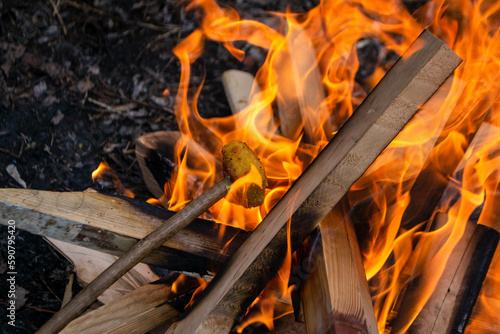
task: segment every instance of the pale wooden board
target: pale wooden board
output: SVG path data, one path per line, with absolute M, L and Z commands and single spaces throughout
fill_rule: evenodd
M 112 255 L 76 245 L 67 243 L 55 239 L 47 238 L 49 242 L 71 260 L 74 265 L 78 281 L 81 286 L 86 286 L 110 265 L 116 261 L 117 257 Z M 141 263 L 137 265 L 116 282 L 102 294 L 97 299 L 103 303 L 106 304 L 143 285 L 161 278 L 153 273 L 149 266 Z
M 304 284 L 301 296 L 307 333 L 326 333 L 332 330 L 339 334 L 344 330 L 367 334 L 378 333 L 378 329 L 370 294 L 355 233 L 351 225 L 343 219 L 343 210 L 335 209 L 320 224 L 321 232 L 320 236 L 321 240 L 316 247 L 320 247 L 315 256 L 316 270 L 312 271 Z
M 2 215 L 16 219 L 18 228 L 40 235 L 99 250 L 110 252 L 115 255 L 121 255 L 149 233 L 160 226 L 166 220 L 175 213 L 131 199 L 86 192 L 54 192 L 25 189 L 0 189 L 0 208 Z M 162 261 L 170 261 L 174 263 L 174 269 L 182 270 L 181 266 L 182 262 L 189 262 L 185 270 L 205 272 L 207 262 L 221 263 L 240 245 L 249 233 L 226 225 L 224 238 L 219 237 L 218 224 L 211 221 L 198 219 L 163 244 L 165 248 L 160 248 L 158 252 L 152 254 L 148 262 L 162 266 Z M 233 238 L 235 242 L 223 250 L 224 245 Z M 163 262 L 163 266 L 168 267 L 168 262 Z
M 254 76 L 248 72 L 237 70 L 228 70 L 223 73 L 222 78 L 221 78 L 231 111 L 235 115 L 247 107 L 251 98 L 252 88 L 256 89 L 256 93 L 260 93 L 260 88 L 257 84 L 254 88 Z
M 147 284 L 95 310 L 86 313 L 68 324 L 60 333 L 63 334 L 84 333 L 88 334 L 107 333 L 135 334 L 144 333 L 171 319 L 176 319 L 181 313 L 168 304 L 160 305 L 168 299 L 171 292 L 171 286 L 166 284 Z

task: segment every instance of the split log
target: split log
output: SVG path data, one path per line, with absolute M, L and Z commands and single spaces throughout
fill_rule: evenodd
M 172 276 L 153 283 L 147 284 L 95 310 L 86 313 L 80 317 L 74 320 L 60 332 L 61 334 L 80 333 L 92 334 L 97 333 L 130 334 L 136 334 L 144 333 L 160 325 L 178 318 L 181 313 L 182 307 L 189 302 L 191 294 L 189 293 L 179 298 L 185 300 L 181 304 L 177 300 L 182 293 L 172 291 L 172 283 L 177 279 L 178 275 L 172 275 Z M 196 278 L 186 277 L 186 281 L 183 285 L 184 290 L 193 289 L 198 286 Z M 174 299 L 176 303 L 167 302 Z
M 0 210 L 2 217 L 17 220 L 15 226 L 29 232 L 118 256 L 122 255 L 141 239 L 176 213 L 143 202 L 125 197 L 110 196 L 97 193 L 77 192 L 55 192 L 24 189 L 0 189 Z M 218 224 L 204 219 L 196 219 L 184 229 L 174 236 L 146 258 L 143 262 L 174 270 L 193 272 L 203 274 L 220 266 L 248 236 L 248 232 L 239 229 L 226 226 L 224 236 L 220 237 Z M 232 242 L 224 249 L 224 245 L 233 238 Z M 6 224 L 7 219 L 3 219 L 0 223 Z
M 115 256 L 54 239 L 50 239 L 46 238 L 47 242 L 69 259 L 73 265 L 80 286 L 85 287 L 110 265 L 116 261 L 117 257 Z M 101 303 L 106 304 L 146 284 L 161 278 L 155 274 L 147 264 L 140 263 L 123 276 L 97 298 Z
M 420 312 L 416 315 L 422 305 L 419 301 L 422 297 L 422 291 L 429 285 L 429 281 L 435 280 L 435 273 L 432 266 L 428 266 L 420 276 L 408 285 L 397 316 L 392 325 L 392 333 L 423 333 L 427 334 L 450 333 L 464 333 L 467 324 L 487 273 L 489 267 L 499 241 L 500 234 L 494 229 L 469 221 L 460 240 L 456 245 L 448 259 L 442 259 L 446 264 L 443 273 L 429 298 Z M 439 237 L 430 247 L 428 258 L 431 258 L 449 237 L 449 233 Z M 442 227 L 447 220 L 447 214 L 436 215 L 437 227 Z
M 311 117 L 318 117 L 318 115 L 327 115 L 328 111 L 325 105 L 322 104 L 325 99 L 324 87 L 322 83 L 321 75 L 318 66 L 316 52 L 308 35 L 299 25 L 291 25 L 287 38 L 287 48 L 279 53 L 275 62 L 276 66 L 282 67 L 287 69 L 283 74 L 277 78 L 279 90 L 277 97 L 278 114 L 280 121 L 280 128 L 283 136 L 296 141 L 303 129 L 305 136 L 305 140 L 310 142 L 314 137 L 314 132 L 318 130 L 313 128 Z
M 335 208 L 321 223 L 317 242 L 312 243 L 314 247 L 311 268 L 314 268 L 300 288 L 301 301 L 307 333 L 362 333 L 367 334 L 378 333 L 377 324 L 360 252 L 356 236 L 352 225 L 344 219 L 342 210 Z
M 169 333 L 193 333 L 204 322 L 198 333 L 229 332 L 236 316 L 244 311 L 278 270 L 286 252 L 287 232 L 285 224 L 293 213 L 291 225 L 292 250 L 296 249 L 317 226 L 354 183 L 401 130 L 416 112 L 448 77 L 462 61 L 441 41 L 425 30 L 419 38 L 385 76 L 331 141 L 287 192 L 245 242 L 227 262 L 223 268 L 197 299 L 184 318 L 169 329 Z

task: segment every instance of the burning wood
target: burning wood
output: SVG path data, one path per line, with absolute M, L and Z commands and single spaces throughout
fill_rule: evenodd
M 95 333 L 112 332 L 116 334 L 135 334 L 144 333 L 178 317 L 182 308 L 189 302 L 192 292 L 198 285 L 196 279 L 191 277 L 182 277 L 183 280 L 181 289 L 174 286 L 178 286 L 179 274 L 174 274 L 156 282 L 142 286 L 131 292 L 95 310 L 89 312 L 74 320 L 60 332 L 61 334 L 82 333 Z
M 244 189 L 241 193 L 246 203 L 250 202 L 254 205 L 260 205 L 252 194 L 246 191 L 255 184 L 253 180 L 260 179 L 260 183 L 256 187 L 267 186 L 267 180 L 257 171 L 263 169 L 258 158 L 249 159 L 249 155 L 254 154 L 248 148 L 244 149 L 237 145 L 232 145 L 227 153 L 223 151 L 224 158 L 229 175 L 201 195 L 182 210 L 169 219 L 160 227 L 149 234 L 135 245 L 124 255 L 102 273 L 37 331 L 40 333 L 50 333 L 59 331 L 70 321 L 86 308 L 103 292 L 113 283 L 150 253 L 190 223 L 223 197 L 231 190 L 238 192 Z M 243 164 L 235 168 L 234 162 Z M 252 200 L 246 198 L 251 194 Z M 238 148 L 235 152 L 234 147 Z
M 425 30 L 419 38 L 387 74 L 332 140 L 266 217 L 245 242 L 230 259 L 209 286 L 200 296 L 184 318 L 170 328 L 169 333 L 191 333 L 196 331 L 201 323 L 208 317 L 201 331 L 229 331 L 236 316 L 248 306 L 244 303 L 253 298 L 263 289 L 264 277 L 276 274 L 268 269 L 279 266 L 286 248 L 286 225 L 289 215 L 293 214 L 291 228 L 293 248 L 294 250 L 312 231 L 404 126 L 461 62 L 459 58 L 445 45 Z
M 315 51 L 309 36 L 300 26 L 291 22 L 288 28 L 290 30 L 287 40 L 287 45 L 278 56 L 280 59 L 277 66 L 286 66 L 289 70 L 278 78 L 280 90 L 277 97 L 278 111 L 281 132 L 285 137 L 295 140 L 304 132 L 306 142 L 310 142 L 315 137 L 313 133 L 319 129 L 314 129 L 314 125 L 318 120 L 313 121 L 311 117 L 319 118 L 326 117 L 328 111 L 324 103 L 325 98 L 324 87 L 322 83 Z
M 455 209 L 451 207 L 449 215 L 439 212 L 435 216 L 427 225 L 426 230 L 435 234 L 434 238 L 422 238 L 412 256 L 413 260 L 409 261 L 406 271 L 411 273 L 411 279 L 399 303 L 401 306 L 392 325 L 394 333 L 408 332 L 413 333 L 439 333 L 444 332 L 463 333 L 489 267 L 499 239 L 498 231 L 477 223 L 478 214 L 461 212 L 457 213 L 456 206 L 458 200 L 465 201 L 453 184 L 449 184 L 436 211 L 451 206 L 447 201 L 454 202 Z M 486 122 L 481 125 L 464 156 L 473 161 L 484 155 L 496 154 L 498 148 L 490 144 L 498 139 L 499 129 Z M 466 159 L 461 160 L 454 174 L 454 180 L 461 180 L 464 174 L 472 173 Z M 473 210 L 470 208 L 463 211 Z
M 351 224 L 343 216 L 343 210 L 334 209 L 320 224 L 321 232 L 312 244 L 311 268 L 314 268 L 300 288 L 300 295 L 303 315 L 308 333 L 378 333 L 378 329 L 367 281 L 355 232 Z
M 499 240 L 499 235 L 497 231 L 471 221 L 467 222 L 462 235 L 451 252 L 439 281 L 436 283 L 436 263 L 432 261 L 434 257 L 439 258 L 438 251 L 451 236 L 452 229 L 444 227 L 448 220 L 447 214 L 437 214 L 435 230 L 442 228 L 448 231 L 432 241 L 427 254 L 427 266 L 407 287 L 397 316 L 392 326 L 392 333 L 464 333 L 474 305 L 489 267 Z M 420 303 L 423 292 L 433 286 L 432 294 L 423 307 Z M 422 308 L 420 312 L 416 311 Z
M 17 221 L 18 228 L 47 237 L 111 254 L 121 256 L 141 239 L 161 226 L 163 222 L 171 218 L 175 213 L 140 201 L 124 197 L 112 197 L 97 193 L 81 192 L 67 192 L 63 193 L 23 189 L 0 189 L 0 210 Z M 193 272 L 203 274 L 210 268 L 216 268 L 224 262 L 246 238 L 248 233 L 239 229 L 227 226 L 221 239 L 218 226 L 214 222 L 198 218 L 146 257 L 143 262 L 160 266 L 172 270 Z M 230 240 L 234 242 L 224 247 Z

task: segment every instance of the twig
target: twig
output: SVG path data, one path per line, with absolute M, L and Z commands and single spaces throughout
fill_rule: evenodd
M 58 6 L 59 4 L 55 5 L 57 4 L 53 1 L 55 0 L 50 0 L 51 3 L 54 9 L 53 15 L 56 15 L 61 25 L 65 36 L 67 36 L 67 30 L 64 23 L 59 11 Z
M 7 150 L 7 149 L 0 148 L 0 151 L 10 155 L 18 159 L 20 158 L 20 156 Z
M 166 39 L 170 37 L 172 35 L 178 33 L 176 32 L 180 32 L 180 28 L 178 27 L 174 27 L 169 31 L 159 36 L 158 36 L 151 41 L 140 51 L 136 57 L 136 61 L 141 57 L 144 52 L 156 43 L 164 39 Z

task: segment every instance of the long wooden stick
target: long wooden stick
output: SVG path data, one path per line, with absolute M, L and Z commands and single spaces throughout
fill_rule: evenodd
M 287 230 L 285 224 L 293 213 L 291 230 L 292 249 L 296 249 L 314 229 L 383 150 L 461 62 L 460 58 L 441 41 L 425 30 L 417 40 L 387 74 L 331 141 L 271 211 L 245 242 L 227 262 L 225 266 L 197 299 L 184 318 L 169 328 L 168 333 L 194 334 L 202 322 L 206 321 L 198 333 L 209 332 L 227 332 L 231 327 L 227 328 L 227 319 L 239 313 L 251 303 L 268 281 L 277 271 L 286 251 Z M 219 316 L 226 317 L 221 326 Z M 212 311 L 212 317 L 206 319 Z
M 172 236 L 191 222 L 227 194 L 231 182 L 229 175 L 213 186 L 191 202 L 186 207 L 164 223 L 160 228 L 154 231 L 136 244 L 132 249 L 103 272 L 38 330 L 37 333 L 56 333 L 65 327 L 68 322 L 72 320 L 86 308 L 104 291 L 129 270 L 149 254 L 153 250 L 161 245 L 164 241 Z

